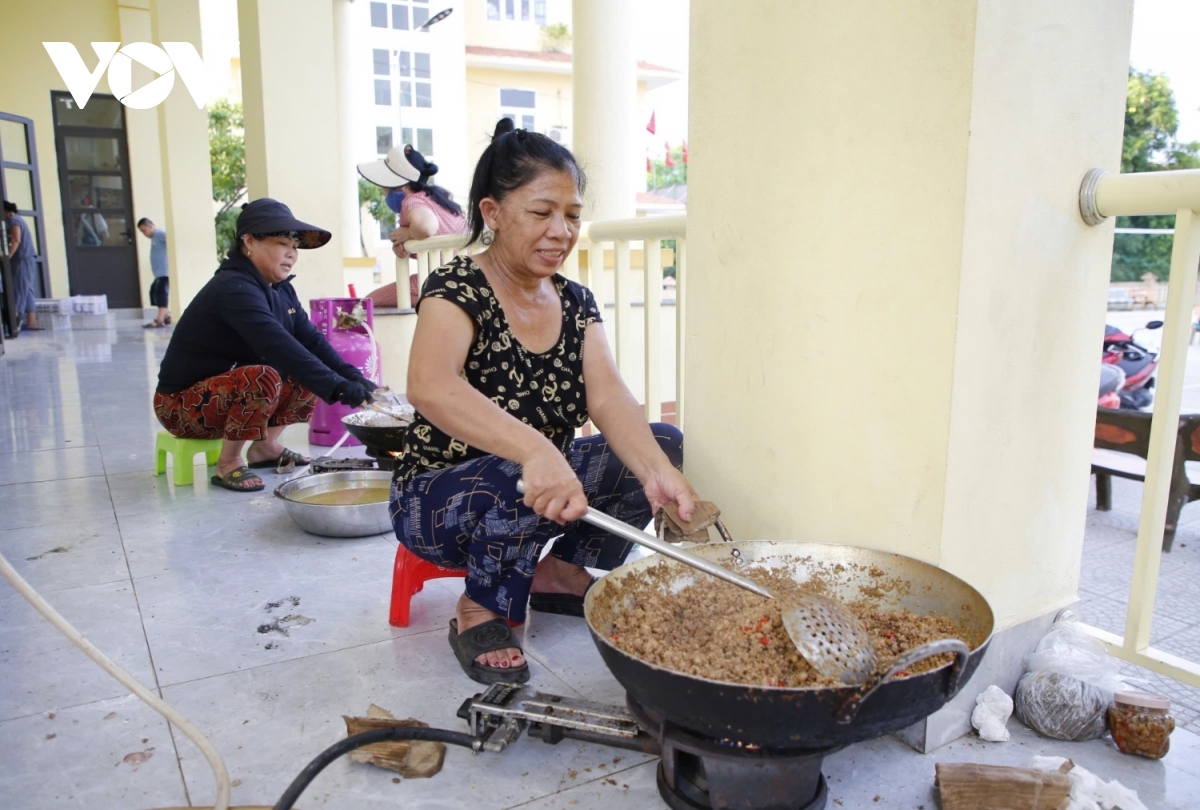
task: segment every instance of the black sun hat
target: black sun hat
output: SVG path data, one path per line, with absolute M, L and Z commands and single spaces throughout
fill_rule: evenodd
M 299 220 L 294 217 L 288 206 L 270 198 L 261 198 L 243 205 L 237 220 L 236 240 L 240 241 L 243 235 L 257 235 L 277 233 L 296 232 L 300 249 L 314 249 L 325 245 L 331 238 L 330 232 Z

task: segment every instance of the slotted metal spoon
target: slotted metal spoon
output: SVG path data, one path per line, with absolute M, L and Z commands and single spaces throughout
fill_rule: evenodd
M 802 656 L 823 676 L 839 680 L 846 685 L 861 685 L 870 678 L 876 666 L 877 654 L 871 638 L 861 623 L 841 602 L 805 589 L 799 589 L 779 597 L 769 589 L 716 563 L 661 540 L 651 533 L 639 530 L 590 506 L 582 519 L 588 523 L 729 583 L 780 603 L 781 616 L 787 634 Z M 518 491 L 524 493 L 523 481 L 517 484 Z

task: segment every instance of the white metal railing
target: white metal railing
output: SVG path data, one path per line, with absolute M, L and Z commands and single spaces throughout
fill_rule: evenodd
M 686 278 L 686 215 L 583 222 L 577 248 L 565 260 L 562 274 L 590 288 L 601 306 L 613 302 L 612 330 L 618 366 L 625 379 L 641 390 L 648 421 L 662 421 L 665 381 L 671 379 L 663 373 L 664 342 L 662 317 L 663 301 L 662 242 L 674 239 L 675 289 L 673 357 L 674 422 L 682 427 L 684 415 L 684 301 Z M 406 242 L 405 249 L 416 257 L 419 284 L 423 284 L 430 271 L 459 254 L 485 249 L 477 244 L 468 251 L 464 248 L 467 236 L 456 234 Z M 640 243 L 642 255 L 641 325 L 636 322 L 632 248 Z M 397 305 L 403 309 L 411 307 L 407 260 L 397 260 Z M 607 289 L 606 256 L 612 252 L 612 290 Z M 586 262 L 580 263 L 580 252 L 586 251 Z
M 1080 211 L 1087 224 L 1095 225 L 1112 216 L 1176 215 L 1158 379 L 1130 596 L 1124 636 L 1119 636 L 1094 628 L 1087 628 L 1119 657 L 1195 686 L 1200 686 L 1200 664 L 1151 648 L 1150 639 L 1178 425 L 1200 257 L 1200 170 L 1169 171 L 1119 175 L 1092 169 L 1084 179 L 1080 192 Z

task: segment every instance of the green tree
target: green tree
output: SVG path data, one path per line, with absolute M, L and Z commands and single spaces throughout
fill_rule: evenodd
M 1176 139 L 1178 113 L 1168 77 L 1164 75 L 1137 71 L 1131 68 L 1129 73 L 1121 172 L 1125 173 L 1200 168 L 1200 142 L 1181 142 Z M 1163 235 L 1118 234 L 1115 238 L 1111 278 L 1115 281 L 1137 281 L 1148 271 L 1161 279 L 1167 279 L 1173 239 Z M 1155 216 L 1151 217 L 1118 217 L 1117 227 L 1163 229 L 1174 227 L 1174 216 Z
M 365 205 L 370 216 L 377 222 L 383 225 L 391 232 L 397 225 L 397 214 L 386 205 L 386 198 L 388 190 L 365 180 L 361 176 L 358 180 L 358 197 L 360 209 Z M 362 233 L 360 223 L 360 240 L 366 253 L 370 253 L 366 249 L 366 241 Z
M 687 166 L 683 158 L 683 150 L 681 146 L 672 147 L 669 154 L 673 165 L 668 165 L 665 159 L 651 161 L 651 167 L 647 173 L 647 181 L 649 189 L 662 188 L 678 185 L 687 185 Z
M 233 244 L 236 231 L 237 206 L 246 192 L 245 146 L 242 104 L 220 99 L 208 108 L 209 148 L 214 200 L 219 206 L 215 218 L 217 255 L 221 258 Z

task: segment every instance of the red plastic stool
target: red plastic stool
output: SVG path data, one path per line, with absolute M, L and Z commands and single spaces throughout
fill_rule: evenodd
M 399 544 L 395 559 L 389 621 L 392 626 L 408 627 L 410 618 L 410 601 L 413 595 L 421 591 L 425 582 L 432 579 L 447 577 L 465 577 L 466 570 L 446 568 L 424 560 L 409 552 L 403 544 Z

